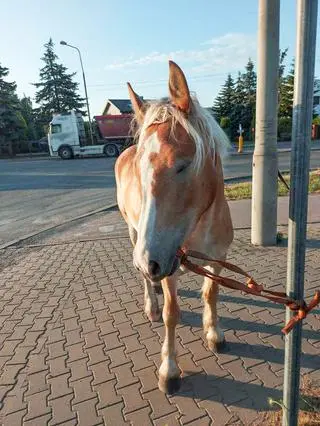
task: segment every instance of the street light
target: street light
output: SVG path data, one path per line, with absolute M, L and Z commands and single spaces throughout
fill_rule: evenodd
M 94 144 L 92 128 L 91 121 L 89 105 L 88 97 L 87 92 L 86 82 L 84 70 L 83 66 L 82 59 L 80 51 L 77 47 L 71 45 L 64 41 L 60 41 L 60 44 L 74 49 L 78 52 L 81 65 L 83 78 L 85 93 L 86 101 L 88 116 L 89 124 L 90 136 L 92 145 Z

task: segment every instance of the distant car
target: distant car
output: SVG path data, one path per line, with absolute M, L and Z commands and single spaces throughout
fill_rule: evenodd
M 28 142 L 29 147 L 29 151 L 34 152 L 49 152 L 48 141 L 47 135 L 38 140 Z

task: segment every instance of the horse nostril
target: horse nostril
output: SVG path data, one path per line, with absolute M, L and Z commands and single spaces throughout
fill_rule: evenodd
M 148 271 L 151 276 L 156 276 L 160 274 L 160 265 L 156 262 L 151 260 L 148 264 Z

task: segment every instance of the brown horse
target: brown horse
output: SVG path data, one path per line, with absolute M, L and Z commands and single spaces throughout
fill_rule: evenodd
M 170 61 L 169 91 L 171 98 L 157 102 L 143 103 L 128 83 L 129 92 L 137 125 L 137 144 L 124 151 L 118 159 L 116 165 L 117 198 L 120 210 L 128 225 L 130 237 L 134 247 L 133 262 L 144 278 L 145 288 L 145 311 L 151 321 L 158 321 L 161 315 L 158 305 L 156 289 L 161 283 L 164 296 L 163 319 L 165 327 L 165 338 L 162 349 L 162 361 L 159 371 L 159 387 L 163 392 L 172 393 L 180 389 L 181 373 L 177 363 L 175 345 L 175 329 L 179 319 L 179 308 L 177 300 L 177 282 L 179 274 L 186 272 L 179 262 L 178 249 L 200 251 L 214 258 L 224 260 L 233 238 L 233 231 L 229 208 L 224 195 L 224 183 L 221 159 L 229 144 L 227 137 L 211 115 L 201 107 L 195 97 L 191 96 L 183 72 L 174 62 Z M 203 318 L 203 327 L 210 349 L 217 350 L 224 344 L 224 335 L 218 324 L 216 306 L 218 291 L 217 285 L 212 280 L 205 278 L 203 288 L 204 309 Z M 221 268 L 205 266 L 216 274 L 220 273 Z

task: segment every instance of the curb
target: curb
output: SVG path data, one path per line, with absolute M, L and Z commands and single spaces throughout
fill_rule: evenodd
M 228 184 L 241 182 L 243 181 L 247 181 L 252 179 L 252 173 L 251 175 L 247 175 L 235 177 L 228 177 L 224 178 L 224 182 Z M 290 170 L 281 170 L 279 171 L 283 174 L 290 174 Z M 320 168 L 310 168 L 309 171 L 310 172 L 316 171 Z
M 107 211 L 118 206 L 118 204 L 117 203 L 113 203 L 103 207 L 75 217 L 66 221 L 43 229 L 39 231 L 28 234 L 14 240 L 12 240 L 2 245 L 0 245 L 0 250 L 5 249 L 17 244 L 30 238 L 34 237 L 43 233 L 65 225 L 84 218 L 89 217 L 98 213 L 100 213 L 104 211 Z
M 228 153 L 227 156 L 238 156 L 249 155 L 253 155 L 254 151 L 253 149 L 249 151 L 244 151 L 241 153 L 239 153 L 235 150 Z M 291 152 L 291 148 L 281 148 L 277 150 L 278 155 L 280 153 L 284 153 Z M 320 147 L 310 147 L 310 151 L 320 151 Z

